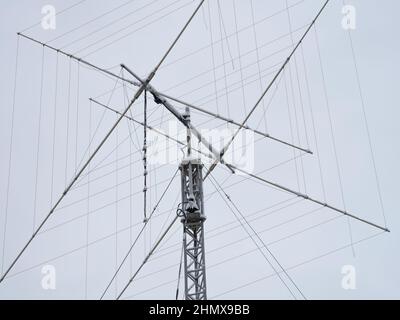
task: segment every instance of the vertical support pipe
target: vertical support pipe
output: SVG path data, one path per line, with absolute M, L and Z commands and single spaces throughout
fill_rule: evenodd
M 143 120 L 144 126 L 143 125 L 144 130 L 144 134 L 143 151 L 143 158 L 144 174 L 143 172 L 144 178 L 144 186 L 143 190 L 144 200 L 144 218 L 143 222 L 146 223 L 147 221 L 147 177 L 148 173 L 147 166 L 147 90 L 145 90 L 144 93 L 144 122 Z

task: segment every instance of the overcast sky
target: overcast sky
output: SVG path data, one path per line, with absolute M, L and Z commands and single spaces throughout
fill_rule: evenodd
M 348 31 L 343 28 L 343 0 L 331 0 L 288 66 L 249 119 L 248 125 L 279 139 L 312 151 L 312 155 L 303 153 L 281 143 L 256 135 L 245 156 L 246 169 L 255 174 L 390 229 L 390 234 L 376 228 L 239 174 L 233 175 L 220 165 L 213 175 L 252 227 L 308 299 L 343 299 L 400 298 L 399 217 L 397 208 L 400 153 L 398 139 L 399 108 L 398 101 L 399 66 L 398 61 L 399 1 L 356 0 L 346 2 L 355 8 L 355 29 L 350 29 L 354 58 Z M 144 78 L 151 72 L 196 7 L 199 1 L 177 0 L 85 1 L 72 7 L 77 1 L 3 1 L 1 5 L 0 34 L 0 100 L 0 235 L 2 272 L 7 268 L 87 158 L 117 119 L 117 114 L 89 101 L 91 97 L 121 112 L 136 89 L 20 36 L 17 49 L 17 31 L 119 74 L 122 62 Z M 98 299 L 143 225 L 143 167 L 142 160 L 143 128 L 124 118 L 85 172 L 0 286 L 0 298 L 47 299 Z M 222 0 L 206 2 L 164 63 L 152 82 L 158 90 L 239 122 L 255 104 L 324 2 L 320 0 L 288 0 L 289 18 L 284 0 Z M 266 260 L 208 179 L 204 184 L 206 223 L 206 254 L 208 298 L 239 299 L 294 299 L 285 284 L 291 288 L 296 298 L 302 297 L 285 275 L 279 278 Z M 179 221 L 122 297 L 128 299 L 175 299 L 181 251 L 182 226 Z M 180 199 L 180 182 L 178 174 L 162 200 L 146 230 L 106 295 L 110 299 L 115 298 L 173 218 Z M 177 163 L 153 163 L 150 167 L 147 213 L 151 212 L 177 169 Z M 150 125 L 174 136 L 183 129 L 163 107 L 155 104 L 150 95 L 148 102 Z M 225 122 L 193 110 L 192 122 L 201 129 L 229 129 Z M 55 29 L 45 30 L 40 23 L 45 5 L 52 5 L 57 12 Z M 355 288 L 346 290 L 342 284 L 345 270 L 355 270 Z M 133 106 L 130 115 L 139 121 L 143 121 L 143 100 L 142 96 Z M 48 270 L 55 270 L 55 289 L 43 288 L 43 280 Z M 370 148 L 371 142 L 384 210 L 381 205 Z M 172 143 L 166 146 L 171 155 L 181 156 L 183 152 Z M 360 97 L 354 62 L 358 68 L 361 91 Z M 18 55 L 16 87 L 14 83 L 17 51 Z

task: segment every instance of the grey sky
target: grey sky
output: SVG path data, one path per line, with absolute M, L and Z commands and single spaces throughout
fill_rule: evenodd
M 400 8 L 398 1 L 357 0 L 348 2 L 356 7 L 357 27 L 351 31 L 388 227 L 393 232 L 382 234 L 372 227 L 344 217 L 305 201 L 238 175 L 232 176 L 221 167 L 215 170 L 215 177 L 249 221 L 309 299 L 341 299 L 400 298 L 398 211 L 397 207 L 400 153 L 398 141 L 398 36 L 399 23 L 396 14 Z M 315 34 L 310 33 L 276 89 L 270 91 L 249 122 L 250 126 L 312 150 L 313 154 L 276 166 L 300 154 L 287 147 L 266 139 L 255 142 L 254 173 L 321 200 L 348 211 L 380 225 L 384 225 L 347 31 L 342 28 L 342 0 L 332 0 L 316 25 L 341 178 L 339 182 Z M 4 261 L 1 255 L 3 269 L 8 266 L 48 211 L 87 154 L 90 126 L 93 132 L 100 121 L 91 149 L 97 145 L 116 119 L 116 115 L 88 102 L 91 96 L 121 111 L 127 100 L 120 82 L 109 98 L 116 81 L 58 54 L 53 51 L 44 49 L 43 89 L 41 94 L 42 47 L 21 37 L 19 41 L 18 71 Z M 89 189 L 85 175 L 44 227 L 45 232 L 38 236 L 0 287 L 0 298 L 46 299 L 99 297 L 141 226 L 143 212 L 141 147 L 143 129 L 123 120 L 117 130 L 93 161 Z M 292 43 L 284 0 L 253 0 L 255 30 L 249 0 L 236 1 L 236 22 L 232 0 L 220 0 L 222 23 L 216 1 L 207 1 L 152 82 L 158 89 L 240 122 L 260 96 L 259 67 L 262 75 L 261 84 L 264 89 L 287 55 Z M 39 24 L 23 33 L 118 73 L 121 62 L 144 77 L 152 70 L 199 1 L 180 0 L 156 1 L 144 0 L 120 1 L 87 1 L 57 16 L 57 30 L 43 30 Z M 229 299 L 292 299 L 291 295 L 277 277 L 252 242 L 247 235 L 208 180 L 204 185 L 206 196 L 206 252 L 208 296 Z M 40 19 L 42 6 L 50 4 L 59 12 L 76 1 L 3 1 L 0 22 L 0 62 L 2 74 L 0 81 L 0 200 L 1 250 L 6 216 L 7 186 L 17 33 Z M 174 299 L 180 258 L 181 226 L 176 224 L 171 237 L 143 270 L 123 297 L 132 299 L 157 298 Z M 179 178 L 175 180 L 162 202 L 150 227 L 108 293 L 106 298 L 114 298 L 175 213 L 179 191 Z M 295 44 L 323 3 L 319 0 L 289 1 L 293 40 Z M 176 169 L 176 165 L 151 166 L 148 212 L 153 208 Z M 167 132 L 171 116 L 149 98 L 150 124 Z M 52 264 L 56 271 L 56 290 L 43 290 L 41 268 Z M 345 264 L 356 267 L 356 290 L 344 290 L 341 285 Z M 221 121 L 193 112 L 193 122 L 203 128 L 221 128 Z M 141 122 L 143 106 L 142 99 L 132 109 L 132 116 Z M 51 40 L 115 8 L 121 7 L 84 26 L 57 39 Z M 288 88 L 290 111 L 288 115 L 285 82 Z M 226 83 L 230 88 L 228 96 L 224 96 Z M 39 115 L 41 109 L 39 146 L 38 150 Z M 134 91 L 128 87 L 127 94 L 130 99 Z M 210 48 L 211 36 L 216 43 Z

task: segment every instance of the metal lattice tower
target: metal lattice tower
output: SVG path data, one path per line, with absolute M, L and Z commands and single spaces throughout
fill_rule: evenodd
M 203 184 L 202 172 L 203 166 L 200 160 L 188 158 L 183 161 L 180 166 L 181 173 L 182 203 L 182 207 L 183 215 L 181 221 L 183 225 L 183 230 L 184 234 L 183 239 L 184 270 L 185 284 L 185 300 L 203 300 L 207 299 L 206 288 L 205 251 L 204 242 L 204 220 L 205 222 L 203 195 Z
M 207 300 L 206 287 L 205 249 L 204 244 L 204 222 L 206 218 L 204 212 L 203 185 L 203 177 L 202 175 L 203 165 L 200 159 L 193 158 L 191 154 L 191 138 L 190 111 L 188 107 L 182 116 L 187 126 L 187 156 L 180 165 L 181 177 L 182 208 L 180 212 L 181 220 L 183 227 L 183 248 L 184 266 L 185 288 L 185 300 Z

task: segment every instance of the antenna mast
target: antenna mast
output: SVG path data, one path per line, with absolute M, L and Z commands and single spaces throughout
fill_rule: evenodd
M 203 165 L 200 159 L 192 157 L 191 152 L 191 136 L 190 111 L 187 106 L 183 117 L 187 124 L 187 155 L 180 164 L 181 178 L 182 208 L 180 212 L 184 235 L 183 237 L 185 292 L 185 300 L 207 300 L 206 279 L 205 257 L 204 236 L 204 222 L 206 219 L 204 212 L 203 189 L 203 180 L 202 173 Z

